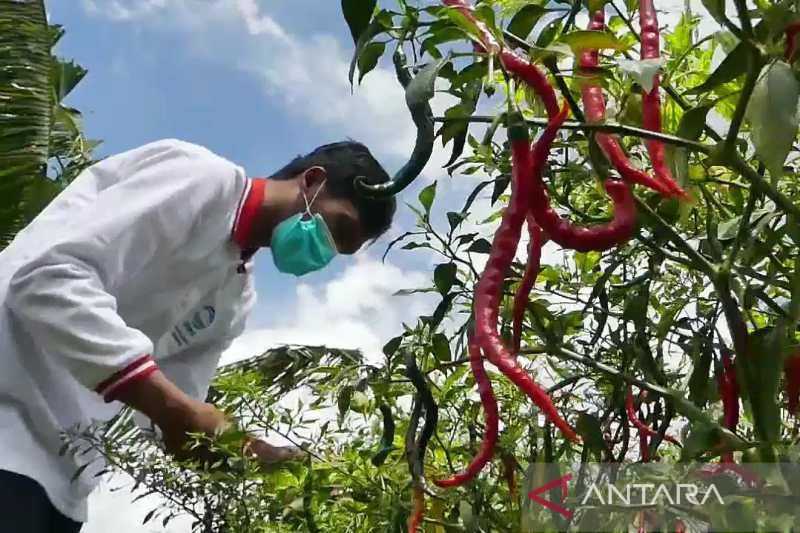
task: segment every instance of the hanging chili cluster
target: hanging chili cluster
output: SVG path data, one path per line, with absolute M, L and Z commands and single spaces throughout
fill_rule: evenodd
M 632 238 L 636 225 L 636 209 L 631 187 L 635 183 L 653 189 L 665 197 L 685 198 L 686 194 L 671 176 L 665 160 L 663 143 L 650 139 L 646 143 L 653 165 L 654 177 L 632 165 L 614 134 L 598 133 L 595 139 L 602 152 L 623 180 L 606 179 L 603 185 L 613 204 L 613 218 L 609 223 L 587 227 L 580 227 L 561 217 L 551 205 L 542 176 L 554 141 L 568 114 L 568 107 L 559 108 L 555 91 L 545 75 L 532 63 L 511 49 L 502 47 L 484 24 L 476 18 L 472 7 L 464 0 L 442 0 L 445 5 L 460 11 L 480 31 L 476 47 L 488 54 L 497 55 L 507 72 L 533 89 L 549 115 L 549 123 L 537 141 L 531 144 L 526 123 L 519 113 L 511 113 L 508 124 L 512 164 L 511 197 L 495 235 L 488 261 L 475 290 L 474 308 L 475 330 L 469 341 L 470 360 L 484 409 L 485 435 L 479 452 L 465 469 L 450 478 L 433 481 L 441 487 L 458 486 L 474 478 L 492 457 L 498 437 L 498 410 L 489 380 L 483 367 L 483 356 L 493 364 L 534 402 L 566 438 L 577 442 L 578 436 L 571 426 L 561 417 L 548 394 L 538 386 L 516 360 L 521 340 L 521 328 L 529 295 L 538 273 L 543 242 L 547 237 L 565 248 L 578 251 L 605 250 L 623 243 Z M 498 332 L 498 316 L 504 278 L 514 257 L 520 239 L 523 223 L 527 223 L 530 239 L 528 263 L 514 300 L 513 319 L 513 350 L 506 346 Z M 579 57 L 580 73 L 586 78 L 581 90 L 586 116 L 590 122 L 604 121 L 606 106 L 602 88 L 597 80 L 599 54 L 597 50 L 585 50 Z M 641 59 L 656 59 L 660 56 L 658 25 L 652 0 L 641 0 L 639 12 L 642 31 Z M 661 130 L 659 82 L 656 74 L 651 90 L 643 96 L 644 127 L 656 132 Z M 644 448 L 653 431 L 634 415 L 630 418 L 640 431 Z M 604 27 L 604 12 L 599 10 L 592 14 L 588 29 L 602 31 Z
M 542 245 L 548 238 L 565 248 L 583 252 L 606 250 L 630 240 L 636 229 L 636 206 L 631 187 L 637 183 L 670 198 L 686 198 L 686 194 L 669 173 L 663 143 L 652 139 L 645 142 L 653 167 L 653 176 L 637 168 L 631 162 L 615 136 L 607 133 L 598 133 L 594 140 L 622 180 L 605 179 L 604 187 L 613 204 L 613 219 L 607 223 L 588 227 L 577 226 L 561 216 L 551 205 L 543 175 L 553 143 L 569 112 L 569 108 L 559 106 L 555 90 L 545 74 L 530 61 L 512 49 L 501 45 L 484 23 L 477 19 L 471 5 L 465 0 L 443 0 L 444 5 L 460 11 L 478 30 L 475 47 L 491 57 L 498 57 L 503 68 L 513 77 L 532 88 L 548 113 L 549 122 L 538 140 L 532 144 L 527 124 L 519 111 L 508 114 L 508 131 L 512 163 L 511 196 L 495 234 L 487 263 L 475 289 L 474 306 L 474 329 L 468 338 L 469 359 L 484 411 L 484 435 L 479 451 L 465 469 L 449 478 L 433 481 L 440 487 L 459 486 L 474 478 L 493 457 L 498 438 L 499 413 L 491 383 L 484 367 L 484 357 L 523 392 L 569 440 L 579 442 L 578 434 L 559 413 L 550 397 L 518 362 L 516 357 L 521 341 L 521 328 L 530 293 L 539 270 Z M 514 258 L 525 223 L 530 237 L 526 269 L 514 299 L 513 318 L 513 347 L 507 347 L 498 330 L 499 308 L 505 276 Z M 406 448 L 414 482 L 414 505 L 408 524 L 409 533 L 417 530 L 424 511 L 424 493 L 421 486 L 420 443 L 415 437 L 423 402 L 422 384 L 408 362 L 409 376 L 420 393 L 415 403 Z M 585 50 L 579 57 L 579 72 L 585 80 L 580 90 L 588 122 L 600 122 L 605 119 L 606 105 L 602 88 L 598 80 L 599 54 L 597 50 Z M 660 56 L 658 23 L 652 0 L 640 0 L 641 59 L 656 59 Z M 661 132 L 659 78 L 656 74 L 651 88 L 643 94 L 643 126 L 651 131 Z M 629 417 L 639 430 L 644 452 L 653 431 L 633 413 L 632 395 L 629 390 Z M 605 30 L 603 9 L 592 13 L 589 30 Z

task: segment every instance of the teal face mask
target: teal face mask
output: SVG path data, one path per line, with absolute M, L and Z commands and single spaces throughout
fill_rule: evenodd
M 304 197 L 306 208 L 305 212 L 297 214 L 286 219 L 276 226 L 271 237 L 270 246 L 274 262 L 279 271 L 300 276 L 320 269 L 327 265 L 337 254 L 336 244 L 325 221 L 320 214 L 311 214 L 310 207 L 323 185 L 320 185 L 310 202 Z

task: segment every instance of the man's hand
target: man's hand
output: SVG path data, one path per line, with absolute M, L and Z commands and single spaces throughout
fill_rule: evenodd
M 200 433 L 212 436 L 220 434 L 231 426 L 224 413 L 211 404 L 196 400 L 185 394 L 161 372 L 157 371 L 144 380 L 133 383 L 119 394 L 119 399 L 128 405 L 146 415 L 161 429 L 166 449 L 171 454 L 179 459 L 193 458 L 206 462 L 213 462 L 216 458 L 203 445 L 190 451 L 187 447 L 191 440 L 188 433 Z M 287 461 L 304 459 L 307 453 L 295 447 L 275 447 L 256 437 L 247 437 L 243 445 L 243 451 L 257 458 L 265 468 Z
M 306 456 L 306 452 L 299 448 L 295 447 L 280 447 L 274 446 L 260 439 L 254 438 L 248 438 L 245 447 L 245 452 L 253 457 L 258 459 L 267 470 L 271 466 L 286 461 L 295 461 L 304 459 Z
M 119 399 L 128 405 L 146 415 L 161 429 L 167 451 L 178 459 L 195 458 L 203 460 L 212 459 L 202 447 L 195 450 L 188 450 L 186 446 L 190 441 L 189 433 L 202 433 L 212 436 L 220 433 L 229 427 L 230 423 L 222 412 L 210 404 L 196 400 L 183 392 L 161 372 L 157 371 L 146 379 L 133 383 L 119 394 Z

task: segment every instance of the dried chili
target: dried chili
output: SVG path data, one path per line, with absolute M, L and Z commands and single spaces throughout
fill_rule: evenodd
M 433 480 L 436 485 L 442 487 L 450 487 L 459 486 L 473 479 L 485 466 L 493 456 L 498 437 L 499 416 L 498 409 L 491 382 L 485 370 L 482 358 L 481 350 L 472 336 L 469 340 L 469 356 L 472 372 L 477 385 L 484 412 L 484 435 L 480 449 L 468 466 L 462 471 L 449 478 L 441 480 Z
M 660 31 L 656 12 L 653 0 L 640 0 L 639 7 L 639 18 L 641 34 L 641 44 L 640 55 L 641 59 L 660 59 Z M 650 157 L 654 172 L 659 181 L 663 184 L 676 196 L 682 197 L 687 195 L 676 182 L 672 176 L 667 164 L 664 144 L 660 141 L 648 138 L 645 142 Z M 643 124 L 644 128 L 657 132 L 661 132 L 660 74 L 656 73 L 652 81 L 652 87 L 650 91 L 643 89 L 642 100 Z
M 528 256 L 525 270 L 514 298 L 512 316 L 512 343 L 514 352 L 518 354 L 521 344 L 521 328 L 528 302 L 530 293 L 534 285 L 540 269 L 541 254 L 544 237 L 541 228 L 529 212 L 526 223 L 528 228 L 529 238 Z

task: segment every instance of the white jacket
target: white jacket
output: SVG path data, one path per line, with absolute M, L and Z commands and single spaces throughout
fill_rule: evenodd
M 89 467 L 74 483 L 69 481 L 85 458 L 60 457 L 61 432 L 75 425 L 110 419 L 123 406 L 118 402 L 107 403 L 122 384 L 152 372 L 156 365 L 186 393 L 203 398 L 221 353 L 241 331 L 255 300 L 249 256 L 239 246 L 263 197 L 264 180 L 250 180 L 239 167 L 201 147 L 175 140 L 164 140 L 106 159 L 83 172 L 0 254 L 0 373 L 0 469 L 16 472 L 40 482 L 58 510 L 77 521 L 87 520 L 87 496 L 96 483 Z

